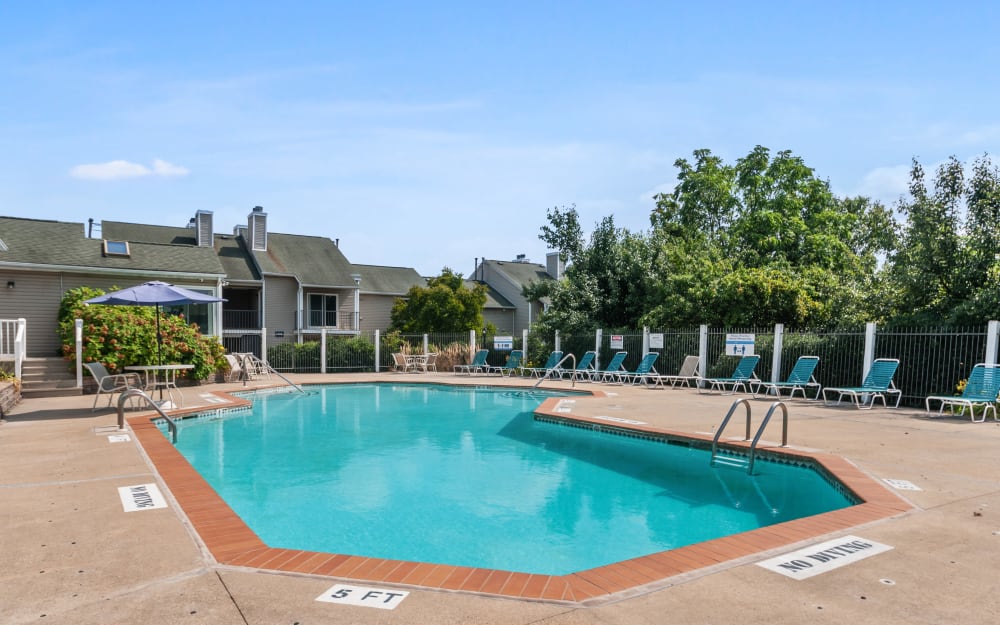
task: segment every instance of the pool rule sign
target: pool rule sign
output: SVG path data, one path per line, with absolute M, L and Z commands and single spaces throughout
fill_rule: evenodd
M 750 356 L 754 355 L 755 334 L 726 334 L 725 341 L 725 351 L 726 355 L 739 356 Z
M 318 597 L 316 601 L 392 610 L 396 608 L 409 593 L 405 591 L 392 589 L 384 589 L 343 584 L 336 584 Z

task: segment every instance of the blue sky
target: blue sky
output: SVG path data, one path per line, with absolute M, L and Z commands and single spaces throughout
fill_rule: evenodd
M 511 259 L 519 253 L 544 263 L 545 245 L 537 237 L 548 207 L 576 204 L 585 228 L 608 215 L 628 229 L 646 229 L 654 193 L 673 187 L 676 160 L 704 147 L 732 163 L 758 145 L 799 155 L 841 195 L 864 194 L 891 204 L 904 190 L 912 157 L 930 169 L 952 154 L 964 161 L 985 153 L 996 155 L 1000 132 L 998 77 L 1000 7 L 989 2 L 504 2 L 128 2 L 34 2 L 11 0 L 0 7 L 0 214 L 83 222 L 89 218 L 183 226 L 197 209 L 213 211 L 216 231 L 229 232 L 257 204 L 266 208 L 270 230 L 335 238 L 351 262 L 414 267 L 424 275 L 436 275 L 444 265 L 468 274 L 476 257 Z

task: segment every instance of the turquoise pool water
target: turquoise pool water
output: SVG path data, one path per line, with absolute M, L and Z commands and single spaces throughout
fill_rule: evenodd
M 710 469 L 708 453 L 691 447 L 626 437 L 534 420 L 531 414 L 546 396 L 566 394 L 407 384 L 361 384 L 314 387 L 314 395 L 280 394 L 254 396 L 254 410 L 213 418 L 186 419 L 180 422 L 177 448 L 267 545 L 276 547 L 560 575 L 852 505 L 850 501 L 812 469 L 759 460 L 754 478 L 734 469 Z

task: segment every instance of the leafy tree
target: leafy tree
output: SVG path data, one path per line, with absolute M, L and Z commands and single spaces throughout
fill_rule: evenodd
M 564 333 L 588 332 L 596 327 L 627 327 L 635 325 L 646 308 L 649 295 L 649 277 L 653 263 L 652 253 L 646 233 L 634 233 L 616 226 L 612 216 L 606 217 L 596 224 L 588 242 L 583 241 L 576 207 L 548 210 L 549 225 L 542 228 L 539 237 L 551 246 L 562 246 L 574 250 L 566 256 L 573 262 L 567 267 L 563 280 L 530 284 L 523 289 L 523 296 L 532 300 L 547 296 L 552 302 L 548 311 L 540 316 L 538 331 L 549 333 L 557 329 Z
M 482 311 L 486 301 L 486 287 L 478 284 L 471 288 L 466 287 L 463 278 L 445 266 L 440 276 L 429 279 L 426 287 L 413 286 L 408 292 L 406 298 L 396 299 L 391 314 L 391 329 L 403 332 L 455 332 L 483 329 Z
M 866 198 L 837 198 L 802 160 L 785 150 L 774 155 L 759 145 L 733 165 L 726 165 L 706 149 L 694 152 L 694 165 L 683 158 L 676 161 L 679 182 L 671 193 L 656 196 L 657 205 L 651 215 L 654 268 L 656 295 L 642 321 L 648 325 L 677 326 L 700 322 L 745 325 L 779 322 L 796 325 L 822 324 L 835 319 L 846 321 L 865 316 L 861 285 L 871 286 L 879 258 L 894 245 L 894 229 L 890 211 Z
M 970 165 L 971 176 L 966 177 L 964 164 L 953 157 L 938 167 L 932 185 L 928 188 L 923 167 L 914 159 L 911 166 L 909 196 L 899 202 L 898 209 L 906 218 L 900 249 L 892 256 L 893 316 L 897 323 L 979 324 L 996 317 L 1000 304 L 1000 173 L 985 154 Z

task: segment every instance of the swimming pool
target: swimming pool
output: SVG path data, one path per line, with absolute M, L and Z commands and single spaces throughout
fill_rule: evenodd
M 671 445 L 536 421 L 531 413 L 546 395 L 507 389 L 388 384 L 318 386 L 314 396 L 268 395 L 255 397 L 254 410 L 217 419 L 182 420 L 177 448 L 231 507 L 269 546 L 559 575 L 852 505 L 850 500 L 813 470 L 771 462 L 758 462 L 759 475 L 752 477 L 730 469 L 709 469 L 706 452 L 691 446 Z

